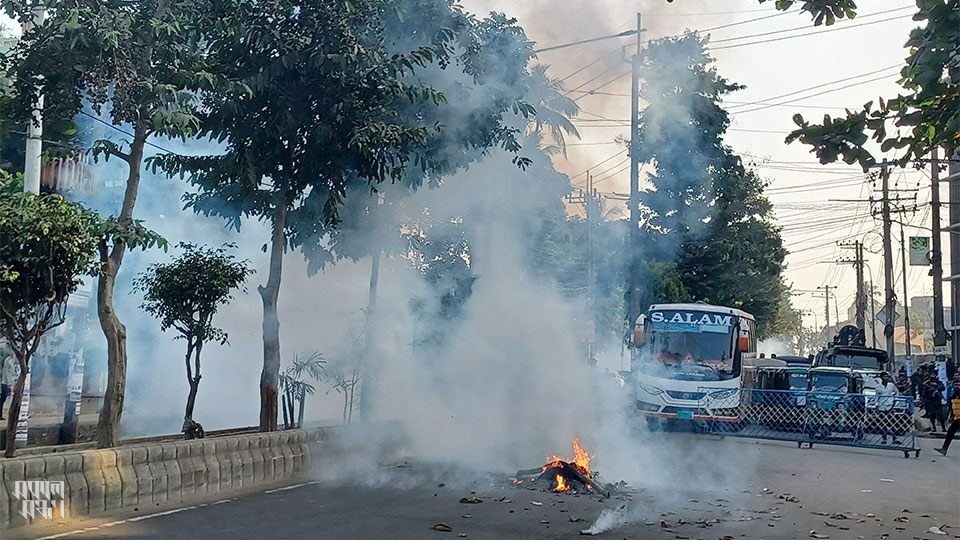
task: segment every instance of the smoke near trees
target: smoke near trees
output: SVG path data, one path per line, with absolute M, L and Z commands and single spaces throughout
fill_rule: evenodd
M 596 284 L 589 283 L 584 250 L 588 223 L 569 215 L 562 198 L 571 192 L 570 179 L 556 170 L 552 160 L 577 133 L 570 119 L 578 114 L 577 104 L 537 60 L 522 27 L 504 14 L 475 17 L 448 0 L 265 3 L 231 0 L 171 14 L 163 1 L 153 16 L 124 5 L 115 16 L 139 25 L 181 25 L 184 35 L 144 37 L 134 32 L 116 45 L 143 55 L 143 42 L 170 48 L 156 61 L 183 63 L 185 72 L 155 73 L 128 58 L 130 65 L 106 65 L 92 82 L 70 73 L 48 83 L 72 98 L 70 110 L 50 109 L 50 117 L 75 115 L 89 104 L 102 105 L 109 121 L 104 136 L 91 137 L 80 114 L 78 137 L 112 159 L 97 166 L 127 180 L 120 188 L 86 196 L 102 203 L 114 197 L 122 212 L 115 222 L 140 231 L 131 245 L 162 244 L 162 237 L 210 245 L 236 241 L 238 259 L 249 259 L 264 281 L 255 294 L 227 286 L 235 298 L 217 313 L 217 328 L 231 335 L 231 347 L 204 347 L 204 393 L 197 393 L 199 346 L 187 351 L 189 389 L 182 385 L 183 366 L 154 356 L 184 358 L 182 350 L 127 298 L 133 275 L 100 286 L 130 321 L 131 384 L 143 392 L 127 393 L 135 401 L 163 399 L 172 411 L 157 430 L 191 423 L 194 404 L 215 427 L 255 423 L 265 430 L 278 428 L 281 392 L 287 425 L 301 424 L 306 399 L 319 400 L 295 373 L 281 371 L 281 351 L 320 351 L 328 363 L 315 370 L 320 384 L 342 390 L 334 416 L 358 403 L 365 419 L 398 416 L 429 445 L 440 428 L 455 434 L 430 450 L 442 455 L 491 456 L 512 432 L 511 459 L 565 445 L 609 402 L 579 409 L 574 405 L 590 401 L 588 388 L 573 389 L 568 403 L 553 406 L 551 396 L 570 376 L 587 378 L 583 328 L 593 319 L 603 351 L 615 356 L 625 333 L 623 307 L 628 261 L 626 220 L 601 221 L 593 230 Z M 727 123 L 722 98 L 737 88 L 713 70 L 697 35 L 650 44 L 642 148 L 651 173 L 640 258 L 649 277 L 646 302 L 700 299 L 742 307 L 764 320 L 783 309 L 782 250 L 760 179 L 722 142 Z M 108 25 L 109 9 L 87 11 L 58 13 L 50 20 L 90 40 Z M 157 250 L 130 257 L 136 269 L 171 263 Z M 122 74 L 136 81 L 118 97 L 97 91 Z M 571 424 L 548 435 L 525 429 L 562 415 Z M 38 53 L 24 41 L 23 73 L 28 76 Z M 102 244 L 107 263 L 118 246 L 111 237 Z M 119 423 L 104 435 L 103 445 L 119 435 Z M 154 86 L 143 95 L 132 91 L 148 82 Z M 120 422 L 115 407 L 108 421 Z M 599 291 L 590 303 L 585 291 Z

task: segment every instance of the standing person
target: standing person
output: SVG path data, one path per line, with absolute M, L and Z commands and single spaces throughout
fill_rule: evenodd
M 946 456 L 949 447 L 957 432 L 960 427 L 960 372 L 955 372 L 953 380 L 953 392 L 951 396 L 950 403 L 952 411 L 952 420 L 948 429 L 942 447 L 934 449 L 940 454 Z
M 4 419 L 3 415 L 5 403 L 10 393 L 13 380 L 13 359 L 12 354 L 8 351 L 6 346 L 0 348 L 0 420 Z
M 912 395 L 911 390 L 911 386 L 910 381 L 907 376 L 905 367 L 901 367 L 898 372 L 895 384 L 900 394 L 907 395 Z
M 917 401 L 923 402 L 923 386 L 925 379 L 923 376 L 924 372 L 924 365 L 922 364 L 917 366 L 910 378 L 911 384 L 911 394 Z
M 942 429 L 946 429 L 944 418 L 941 413 L 942 409 L 943 394 L 945 387 L 938 377 L 936 371 L 932 370 L 928 372 L 927 379 L 924 385 L 924 407 L 931 422 L 933 432 L 937 432 L 937 420 L 939 420 Z
M 886 444 L 887 434 L 890 433 L 893 444 L 899 444 L 900 441 L 896 438 L 896 432 L 890 428 L 893 422 L 891 414 L 894 404 L 895 397 L 900 393 L 896 386 L 893 382 L 888 372 L 885 371 L 880 374 L 880 384 L 876 390 L 878 412 L 882 413 L 881 418 L 885 425 L 881 428 L 882 438 L 882 444 Z

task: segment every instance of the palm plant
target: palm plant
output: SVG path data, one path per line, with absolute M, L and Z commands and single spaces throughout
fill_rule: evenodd
M 536 131 L 546 129 L 560 150 L 565 152 L 565 135 L 570 135 L 579 138 L 580 134 L 570 119 L 578 115 L 580 111 L 579 105 L 565 94 L 562 80 L 550 77 L 547 73 L 548 65 L 538 64 L 532 67 L 530 73 L 528 95 L 535 108 L 534 126 Z
M 302 427 L 303 423 L 306 396 L 315 394 L 316 387 L 306 379 L 318 381 L 324 376 L 326 361 L 321 353 L 314 351 L 304 355 L 297 353 L 294 358 L 293 363 L 282 372 L 279 377 L 279 384 L 281 392 L 283 420 L 286 429 Z

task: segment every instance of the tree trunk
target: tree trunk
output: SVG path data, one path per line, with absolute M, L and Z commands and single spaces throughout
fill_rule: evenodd
M 284 392 L 281 396 L 281 408 L 283 419 L 284 428 L 286 429 L 289 428 L 289 424 L 287 404 L 288 392 Z
M 280 363 L 280 349 L 279 322 L 277 308 L 282 270 L 282 260 L 286 244 L 284 231 L 287 211 L 286 192 L 285 187 L 276 196 L 268 277 L 266 285 L 257 287 L 263 302 L 263 367 L 260 386 L 261 401 L 260 416 L 260 431 L 273 431 L 277 430 L 278 412 L 278 387 Z
M 21 370 L 10 396 L 12 400 L 8 412 L 6 435 L 5 457 L 10 458 L 15 457 L 16 447 L 16 434 L 18 421 L 21 408 L 21 403 L 26 380 L 27 370 L 24 366 L 29 364 L 29 357 L 26 362 L 20 362 Z
M 300 398 L 297 424 L 297 428 L 303 428 L 303 423 L 305 408 L 305 404 L 306 392 Z
M 115 313 L 113 300 L 116 277 L 124 256 L 126 246 L 123 242 L 117 241 L 109 254 L 106 242 L 102 240 L 100 248 L 101 272 L 98 281 L 97 308 L 99 321 L 107 343 L 107 386 L 99 416 L 97 431 L 97 448 L 107 448 L 115 446 L 119 443 L 119 430 L 124 400 L 126 370 L 127 366 L 126 329 Z M 145 124 L 141 124 L 136 127 L 129 155 L 125 158 L 129 167 L 128 177 L 123 202 L 118 220 L 122 223 L 132 220 L 141 176 L 140 169 L 142 163 L 144 146 L 147 138 L 147 129 Z
M 374 383 L 375 378 L 372 374 L 372 358 L 376 356 L 373 350 L 373 346 L 376 332 L 376 309 L 380 262 L 381 262 L 382 251 L 377 248 L 372 256 L 371 272 L 369 286 L 365 341 L 359 368 L 362 375 L 360 379 L 359 413 L 362 420 L 370 418 L 370 413 L 374 405 L 375 395 Z M 350 416 L 352 417 L 353 397 L 351 396 Z

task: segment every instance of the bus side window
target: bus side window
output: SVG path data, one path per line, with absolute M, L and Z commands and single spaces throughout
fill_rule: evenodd
M 749 341 L 748 352 L 757 352 L 757 338 L 756 325 L 755 321 L 747 320 L 745 332 Z

